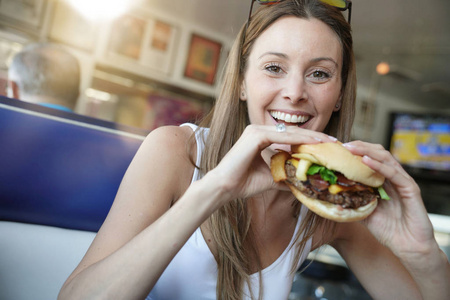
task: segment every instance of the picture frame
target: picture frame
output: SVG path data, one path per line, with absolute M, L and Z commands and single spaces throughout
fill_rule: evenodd
M 221 43 L 202 36 L 194 33 L 191 37 L 186 65 L 184 75 L 187 78 L 193 79 L 210 85 L 214 85 L 222 48 L 222 44 Z
M 178 97 L 173 95 L 160 93 L 152 93 L 147 97 L 145 113 L 143 118 L 142 127 L 150 131 L 162 126 L 170 125 L 174 125 L 178 126 L 188 122 L 194 123 L 200 119 L 209 112 L 211 106 L 206 103 L 202 103 L 201 101 L 196 101 L 181 97 Z
M 142 65 L 155 71 L 161 72 L 167 75 L 171 74 L 174 59 L 173 58 L 174 52 L 176 49 L 176 43 L 179 32 L 178 28 L 170 23 L 163 20 L 148 18 L 148 28 L 144 42 L 144 47 L 143 47 L 140 61 Z
M 163 21 L 159 20 L 155 20 L 152 33 L 151 38 L 150 48 L 153 49 L 158 50 L 162 52 L 167 52 L 169 48 L 170 42 L 171 37 L 173 29 L 171 25 Z
M 47 0 L 0 0 L 0 15 L 2 19 L 13 25 L 17 27 L 22 27 L 26 29 L 36 30 L 41 27 L 44 13 L 47 2 Z
M 125 14 L 114 21 L 112 25 L 108 46 L 108 54 L 135 61 L 139 61 L 142 52 L 142 48 L 147 26 L 147 22 L 145 19 L 129 14 Z
M 94 49 L 98 33 L 98 24 L 94 21 L 88 19 L 80 13 L 73 9 L 64 1 L 58 1 L 55 6 L 54 9 L 51 27 L 49 31 L 49 35 L 50 39 L 84 50 L 89 51 Z

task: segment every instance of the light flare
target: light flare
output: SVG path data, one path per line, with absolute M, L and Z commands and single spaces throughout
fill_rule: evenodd
M 88 19 L 96 21 L 106 20 L 113 19 L 126 12 L 136 1 L 124 0 L 65 0 L 81 14 Z

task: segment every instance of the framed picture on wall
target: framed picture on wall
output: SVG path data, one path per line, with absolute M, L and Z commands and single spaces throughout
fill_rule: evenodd
M 148 130 L 152 130 L 161 126 L 172 125 L 179 125 L 188 122 L 196 122 L 210 110 L 211 108 L 209 104 L 186 99 L 180 97 L 167 95 L 160 95 L 156 93 L 148 96 L 147 100 L 145 113 L 142 127 Z
M 113 54 L 135 60 L 139 60 L 141 55 L 143 40 L 147 25 L 146 20 L 132 15 L 125 15 L 114 21 L 111 30 L 108 51 Z
M 171 41 L 171 37 L 173 33 L 173 29 L 171 25 L 162 21 L 158 20 L 157 19 L 154 23 L 153 30 L 150 43 L 150 48 L 156 50 L 163 52 L 167 52 Z
M 171 72 L 173 61 L 173 54 L 176 47 L 176 39 L 178 32 L 177 28 L 170 23 L 157 19 L 152 19 L 148 18 L 149 23 L 147 37 L 144 41 L 143 50 L 141 56 L 141 63 L 145 66 L 154 70 L 168 74 Z
M 44 13 L 45 9 L 46 0 L 0 0 L 0 11 L 1 19 L 9 19 L 16 25 L 22 26 L 30 28 L 40 28 L 42 21 L 42 17 Z
M 184 76 L 196 80 L 212 85 L 214 84 L 217 70 L 219 63 L 222 44 L 220 43 L 196 34 L 192 34 L 189 49 Z

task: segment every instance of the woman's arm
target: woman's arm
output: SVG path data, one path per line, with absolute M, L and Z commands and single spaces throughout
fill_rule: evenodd
M 342 223 L 337 226 L 335 239 L 330 244 L 338 251 L 349 267 L 373 299 L 406 299 L 411 300 L 418 299 L 422 299 L 418 288 L 410 274 L 395 255 L 386 247 L 379 243 L 366 227 L 361 223 Z
M 272 188 L 285 188 L 274 183 L 269 168 L 262 158 L 261 152 L 272 143 L 286 144 L 317 143 L 321 140 L 329 142 L 333 141 L 327 135 L 298 128 L 288 128 L 287 132 L 277 133 L 274 126 L 257 126 L 249 125 L 235 146 L 227 154 L 216 168 L 194 183 L 189 185 L 193 170 L 186 152 L 186 145 L 189 135 L 186 130 L 175 127 L 163 128 L 153 131 L 141 147 L 126 173 L 111 210 L 97 236 L 82 261 L 65 283 L 59 295 L 59 299 L 141 299 L 147 295 L 171 260 L 197 228 L 217 209 L 232 199 L 249 197 Z M 172 207 L 172 202 L 180 197 Z
M 420 189 L 414 181 L 404 170 L 391 154 L 382 147 L 358 141 L 346 145 L 354 154 L 364 155 L 363 162 L 386 177 L 385 188 L 391 199 L 390 201 L 380 200 L 377 209 L 363 223 L 368 230 L 363 230 L 361 224 L 351 225 L 341 225 L 334 245 L 343 255 L 368 288 L 376 298 L 387 299 L 382 295 L 389 294 L 391 298 L 404 297 L 397 292 L 404 286 L 408 287 L 407 291 L 402 291 L 407 296 L 409 291 L 417 291 L 415 298 L 432 299 L 446 299 L 450 297 L 450 266 L 446 256 L 439 248 L 434 236 L 433 228 L 429 219 L 420 194 Z M 378 279 L 383 282 L 382 286 L 377 286 Z M 385 272 L 387 269 L 391 269 L 393 273 Z M 386 277 L 379 276 L 386 273 Z M 383 293 L 379 298 L 379 292 Z
M 188 187 L 193 171 L 186 149 L 186 143 L 192 131 L 188 128 L 167 127 L 153 131 L 143 143 L 126 173 L 109 214 L 84 258 L 64 285 L 59 295 L 60 299 L 80 298 L 85 299 L 141 299 L 147 295 L 169 262 L 189 237 L 211 213 L 216 207 L 218 201 L 205 201 L 205 199 L 219 199 L 218 189 L 208 189 L 208 178 L 201 189 L 194 185 L 170 208 L 173 201 Z

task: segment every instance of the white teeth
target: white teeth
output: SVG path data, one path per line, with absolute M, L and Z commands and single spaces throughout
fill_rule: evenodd
M 273 118 L 289 123 L 304 123 L 309 120 L 309 117 L 308 116 L 300 115 L 294 115 L 288 114 L 278 111 L 271 111 L 270 114 L 271 114 Z
M 291 123 L 291 115 L 290 114 L 286 114 L 285 119 L 284 118 L 285 122 L 290 123 Z

